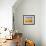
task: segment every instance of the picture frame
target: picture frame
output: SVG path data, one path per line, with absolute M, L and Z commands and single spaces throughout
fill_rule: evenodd
M 34 25 L 35 23 L 35 15 L 23 15 L 23 24 L 26 25 Z

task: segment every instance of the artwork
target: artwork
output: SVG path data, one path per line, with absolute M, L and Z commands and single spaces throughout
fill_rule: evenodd
M 23 24 L 26 25 L 34 25 L 35 23 L 35 15 L 23 15 Z

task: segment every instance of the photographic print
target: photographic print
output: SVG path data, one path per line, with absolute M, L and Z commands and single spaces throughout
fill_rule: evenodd
M 35 23 L 35 15 L 23 15 L 23 24 L 26 25 L 34 25 Z

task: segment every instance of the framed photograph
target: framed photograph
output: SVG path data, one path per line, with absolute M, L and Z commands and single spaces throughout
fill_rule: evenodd
M 23 15 L 23 24 L 26 25 L 34 25 L 35 23 L 35 15 Z

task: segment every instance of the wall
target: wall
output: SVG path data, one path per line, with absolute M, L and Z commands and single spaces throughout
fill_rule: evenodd
M 41 30 L 40 26 L 41 28 L 40 23 L 41 10 L 41 0 L 19 0 L 21 1 L 18 0 L 17 4 L 16 2 L 15 5 L 13 7 L 14 20 L 15 28 L 15 30 L 18 30 L 18 32 L 22 32 L 23 33 L 23 37 L 29 39 L 34 40 L 36 44 L 36 46 L 41 46 Z M 35 25 L 23 25 L 23 15 L 35 15 Z M 18 4 L 18 2 L 19 2 L 19 3 Z
M 42 39 L 41 38 L 42 42 L 42 46 L 46 46 L 46 0 L 42 0 L 41 3 L 41 37 Z
M 0 27 L 8 27 L 6 28 L 12 29 L 12 7 L 16 0 L 0 0 Z

